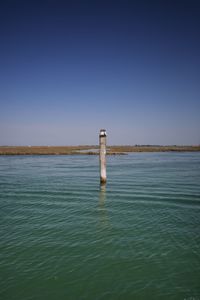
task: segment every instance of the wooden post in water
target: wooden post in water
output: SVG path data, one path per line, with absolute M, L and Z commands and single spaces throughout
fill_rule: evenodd
M 100 170 L 100 182 L 101 184 L 105 184 L 106 182 L 106 135 L 107 137 L 105 128 L 100 130 L 99 139 L 99 148 L 100 146 L 99 152 Z

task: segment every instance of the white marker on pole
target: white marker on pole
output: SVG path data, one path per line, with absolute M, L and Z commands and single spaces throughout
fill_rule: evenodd
M 105 128 L 100 130 L 99 139 L 99 148 L 100 146 L 99 152 L 100 170 L 100 180 L 101 184 L 105 184 L 106 182 L 106 136 L 107 136 Z

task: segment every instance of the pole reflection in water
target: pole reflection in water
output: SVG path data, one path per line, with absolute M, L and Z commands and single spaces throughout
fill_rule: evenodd
M 106 227 L 110 227 L 109 220 L 106 209 L 105 205 L 106 201 L 106 184 L 102 184 L 100 185 L 99 200 L 99 210 L 98 208 L 99 212 L 101 226 L 102 225 Z
M 100 208 L 104 208 L 105 203 L 106 199 L 106 184 L 100 184 L 100 188 L 99 199 L 99 204 Z

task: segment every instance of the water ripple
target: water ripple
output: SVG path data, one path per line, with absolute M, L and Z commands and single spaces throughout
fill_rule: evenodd
M 200 299 L 199 277 L 200 271 L 200 242 L 199 238 L 200 226 L 200 187 L 199 183 L 200 173 L 200 153 L 137 153 L 124 156 L 108 158 L 108 182 L 106 187 L 99 187 L 98 156 L 68 156 L 0 157 L 0 248 L 1 270 L 0 297 L 4 299 L 112 299 L 180 299 Z

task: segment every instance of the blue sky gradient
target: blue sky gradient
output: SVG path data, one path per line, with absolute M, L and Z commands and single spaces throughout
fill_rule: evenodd
M 147 144 L 176 145 L 200 144 L 200 2 L 195 0 L 181 1 L 74 1 L 44 0 L 38 1 L 2 0 L 0 7 L 0 145 L 62 145 L 97 144 L 99 128 L 106 128 L 108 132 L 108 144 Z

